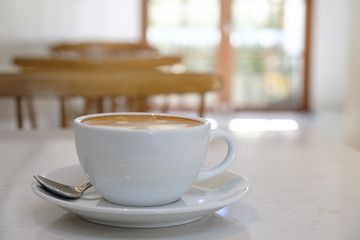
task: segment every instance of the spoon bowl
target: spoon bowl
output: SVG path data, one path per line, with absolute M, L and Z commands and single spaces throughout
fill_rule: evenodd
M 92 186 L 90 182 L 84 184 L 79 186 L 71 186 L 56 182 L 45 177 L 38 175 L 33 175 L 34 178 L 45 190 L 63 198 L 74 199 L 80 198 L 84 192 L 86 190 Z

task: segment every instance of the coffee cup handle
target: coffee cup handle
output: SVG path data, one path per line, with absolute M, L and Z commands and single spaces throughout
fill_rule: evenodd
M 204 180 L 215 176 L 219 174 L 228 168 L 231 164 L 235 158 L 237 153 L 237 146 L 236 141 L 233 136 L 229 133 L 225 131 L 218 129 L 214 129 L 210 131 L 210 137 L 209 142 L 216 138 L 223 138 L 226 142 L 228 146 L 228 151 L 226 156 L 223 161 L 216 166 L 209 169 L 201 169 L 200 173 L 196 179 L 196 181 Z

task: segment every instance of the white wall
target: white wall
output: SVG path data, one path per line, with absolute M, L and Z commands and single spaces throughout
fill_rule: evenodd
M 140 38 L 140 20 L 139 18 L 141 1 L 137 0 L 36 0 L 0 0 L 0 43 L 28 42 L 39 42 L 44 43 L 53 41 L 72 40 L 97 39 L 101 36 L 101 39 L 133 41 Z
M 313 111 L 320 111 L 335 110 L 339 111 L 343 108 L 344 100 L 346 93 L 346 86 L 348 81 L 349 51 L 349 44 L 350 24 L 353 22 L 349 13 L 349 0 L 313 0 L 314 5 L 313 8 L 312 48 L 311 69 L 311 103 Z
M 349 47 L 351 50 L 349 56 L 349 83 L 347 89 L 347 95 L 345 99 L 345 137 L 346 142 L 352 146 L 360 150 L 360 64 L 360 1 L 356 0 L 349 0 L 350 4 L 350 12 L 352 19 L 350 26 L 350 36 Z
M 140 40 L 141 19 L 139 18 L 141 0 L 31 0 L 0 0 L 0 69 L 8 68 L 11 64 L 11 59 L 14 55 L 27 54 L 46 54 L 48 44 L 63 41 L 112 40 L 128 42 Z

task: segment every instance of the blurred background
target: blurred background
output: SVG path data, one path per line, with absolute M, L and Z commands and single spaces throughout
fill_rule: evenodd
M 211 93 L 206 96 L 207 109 L 205 117 L 222 118 L 245 117 L 280 118 L 295 118 L 303 124 L 360 149 L 360 108 L 359 85 L 360 71 L 357 66 L 360 54 L 360 21 L 359 17 L 360 1 L 354 0 L 155 0 L 0 0 L 0 71 L 5 72 L 17 71 L 12 58 L 22 55 L 48 56 L 50 45 L 66 42 L 78 43 L 95 41 L 132 43 L 145 42 L 158 50 L 161 54 L 181 56 L 182 62 L 171 67 L 174 72 L 215 72 L 223 75 L 224 85 L 220 92 Z M 57 127 L 56 99 L 46 98 L 34 99 L 39 118 L 39 128 L 48 128 Z M 0 97 L 0 129 L 13 129 L 14 107 L 12 98 Z M 194 96 L 189 94 L 185 96 L 169 96 L 169 106 L 175 111 L 190 112 L 194 111 Z M 160 97 L 151 99 L 153 104 L 163 101 Z

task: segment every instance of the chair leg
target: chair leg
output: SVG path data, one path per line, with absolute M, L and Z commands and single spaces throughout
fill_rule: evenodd
M 200 117 L 203 117 L 204 116 L 205 108 L 205 93 L 201 93 L 200 98 L 199 114 Z
M 93 105 L 93 99 L 89 97 L 85 97 L 85 102 L 84 115 L 89 114 L 91 111 L 91 109 Z
M 138 107 L 139 103 L 137 102 L 139 102 L 138 97 L 134 96 L 135 97 L 129 97 L 128 100 L 129 106 L 129 110 L 132 112 L 136 112 L 138 111 Z
M 146 96 L 140 96 L 139 101 L 139 111 L 142 112 L 148 112 L 149 108 L 148 107 L 148 97 Z
M 104 111 L 104 106 L 103 108 L 104 102 L 104 98 L 102 97 L 100 97 L 95 100 L 97 105 L 97 112 L 99 113 L 103 113 Z
M 60 96 L 60 119 L 61 127 L 64 128 L 68 127 L 68 115 L 67 108 L 66 104 L 67 106 L 66 100 L 67 100 L 65 96 Z
M 16 109 L 17 121 L 17 125 L 19 129 L 22 129 L 23 125 L 22 111 L 21 102 L 21 96 L 17 96 L 15 97 L 16 105 Z
M 27 96 L 26 99 L 27 106 L 29 118 L 30 124 L 33 129 L 37 128 L 35 113 L 34 109 L 32 96 Z
M 169 95 L 165 95 L 164 98 L 165 98 L 165 102 L 162 108 L 162 112 L 166 113 L 167 112 L 169 111 L 169 106 L 170 102 L 169 99 Z
M 111 97 L 111 112 L 116 112 L 117 108 L 116 97 Z

